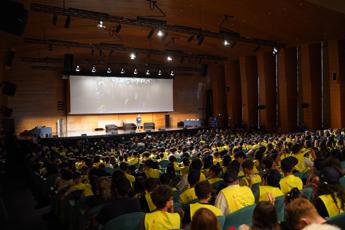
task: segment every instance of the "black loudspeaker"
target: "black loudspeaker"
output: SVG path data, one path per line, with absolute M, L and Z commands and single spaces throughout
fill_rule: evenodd
M 203 76 L 207 76 L 208 72 L 208 65 L 207 64 L 203 64 L 201 67 L 201 75 Z
M 0 126 L 1 126 L 3 131 L 5 135 L 9 135 L 14 134 L 15 130 L 14 123 L 14 119 L 8 118 L 3 118 L 5 119 L 1 119 L 1 123 Z
M 152 122 L 147 122 L 145 123 L 144 124 L 144 130 L 154 130 L 155 128 L 155 124 Z
M 10 68 L 12 66 L 13 60 L 15 56 L 15 52 L 14 49 L 8 49 L 6 56 L 4 60 L 4 63 L 5 67 Z
M 165 116 L 165 128 L 170 128 L 170 116 L 171 115 L 167 114 Z
M 1 83 L 2 91 L 3 94 L 9 96 L 14 96 L 16 91 L 16 85 L 14 83 L 10 83 L 10 82 L 5 81 Z
M 73 73 L 74 61 L 74 55 L 72 54 L 64 54 L 64 74 L 69 74 Z
M 0 1 L 0 30 L 9 33 L 20 36 L 22 35 L 25 29 L 27 23 L 28 13 L 28 12 L 24 7 L 22 3 L 13 1 Z
M 107 133 L 111 132 L 119 130 L 118 129 L 118 127 L 116 125 L 112 124 L 109 124 L 105 125 L 105 128 Z
M 5 106 L 1 106 L 0 108 L 0 112 L 3 116 L 4 117 L 11 117 L 13 111 L 12 109 Z

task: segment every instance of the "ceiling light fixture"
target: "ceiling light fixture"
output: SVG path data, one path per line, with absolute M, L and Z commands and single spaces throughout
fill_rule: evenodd
M 230 42 L 228 40 L 224 40 L 224 43 L 223 43 L 225 47 L 226 47 L 230 46 Z
M 137 75 L 138 73 L 137 69 L 135 68 L 133 73 L 135 74 L 133 75 Z
M 76 72 L 80 72 L 80 67 L 81 66 L 77 65 L 75 70 Z
M 93 66 L 91 72 L 94 73 L 96 72 L 96 70 L 95 66 Z
M 167 56 L 166 60 L 169 62 L 171 62 L 173 60 L 171 56 Z
M 136 58 L 136 54 L 135 53 L 131 53 L 130 55 L 130 59 L 133 60 L 137 59 Z
M 173 70 L 171 70 L 170 75 L 170 76 L 174 76 L 175 75 Z
M 146 75 L 149 76 L 150 74 L 149 68 L 146 72 Z
M 111 74 L 111 72 L 112 72 L 110 67 L 108 67 L 106 72 L 109 74 Z
M 164 36 L 164 32 L 163 31 L 159 29 L 157 32 L 157 36 L 161 38 Z
M 125 72 L 124 68 L 121 68 L 121 69 L 120 73 L 123 74 L 125 74 Z
M 162 75 L 162 71 L 160 70 L 158 70 L 158 76 L 161 76 Z
M 275 46 L 272 51 L 273 55 L 276 55 L 278 52 L 278 50 Z
M 97 27 L 101 29 L 105 29 L 106 27 L 104 23 L 104 21 L 101 17 L 98 22 Z

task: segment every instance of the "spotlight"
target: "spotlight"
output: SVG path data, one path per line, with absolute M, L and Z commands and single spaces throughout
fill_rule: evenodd
M 133 60 L 137 59 L 136 58 L 136 54 L 135 53 L 131 53 L 130 55 L 130 59 Z
M 161 38 L 162 37 L 164 36 L 164 32 L 163 31 L 159 29 L 157 32 L 157 36 Z
M 162 71 L 160 70 L 158 70 L 158 76 L 161 76 L 162 75 Z
M 272 51 L 272 52 L 275 56 L 278 52 L 278 50 L 275 46 Z
M 194 35 L 192 35 L 188 38 L 187 42 L 191 42 L 194 38 Z
M 53 16 L 52 22 L 55 27 L 57 24 L 58 17 L 55 13 Z
M 115 30 L 116 33 L 119 33 L 121 31 L 122 25 L 120 24 L 118 25 L 117 26 Z
M 101 18 L 100 18 L 97 25 L 98 28 L 103 29 L 107 27 L 104 25 L 104 20 Z
M 171 62 L 173 60 L 171 56 L 167 56 L 167 58 L 166 58 L 168 62 Z
M 120 72 L 121 74 L 125 74 L 125 71 L 123 67 Z
M 110 67 L 108 67 L 106 72 L 109 74 L 111 74 L 111 72 L 112 72 Z
M 71 23 L 71 16 L 68 15 L 66 18 L 64 27 L 67 28 L 69 28 Z
M 153 29 L 151 30 L 150 30 L 147 36 L 148 39 L 151 39 L 154 33 L 154 29 Z
M 225 47 L 226 47 L 230 46 L 230 42 L 228 40 L 224 40 L 224 43 L 223 43 Z
M 95 66 L 93 66 L 91 72 L 94 73 L 96 72 L 96 70 Z
M 135 74 L 133 75 L 137 75 L 138 73 L 137 69 L 135 68 L 133 73 Z
M 81 66 L 77 65 L 75 70 L 76 72 L 80 72 L 80 67 Z
M 173 70 L 171 70 L 170 75 L 170 76 L 174 76 L 175 75 Z
M 150 74 L 149 68 L 146 72 L 146 75 L 149 76 Z

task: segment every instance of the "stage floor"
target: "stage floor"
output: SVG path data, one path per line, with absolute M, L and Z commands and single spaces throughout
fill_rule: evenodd
M 112 133 L 106 133 L 104 129 L 104 131 L 68 131 L 66 135 L 63 135 L 57 137 L 59 138 L 64 138 L 85 136 L 96 137 L 103 136 L 122 135 L 139 134 L 146 133 L 150 133 L 167 132 L 171 131 L 190 130 L 199 129 L 202 127 L 190 127 L 188 128 L 170 128 L 164 129 L 146 130 L 142 129 L 138 130 L 124 130 L 120 129 L 116 132 Z

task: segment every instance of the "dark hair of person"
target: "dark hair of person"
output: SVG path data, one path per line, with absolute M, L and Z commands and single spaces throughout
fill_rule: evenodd
M 266 181 L 267 185 L 274 187 L 278 187 L 278 188 L 280 187 L 279 183 L 281 178 L 281 174 L 276 170 L 275 169 L 271 169 L 263 176 L 265 181 Z
M 199 208 L 195 213 L 192 219 L 190 227 L 190 230 L 201 230 L 199 229 L 208 230 L 219 230 L 220 228 L 218 223 L 217 218 L 214 214 L 214 213 L 209 210 L 205 208 Z
M 266 156 L 263 160 L 263 164 L 265 168 L 266 169 L 268 170 L 272 168 L 274 161 L 272 157 L 270 156 Z
M 229 155 L 225 155 L 223 158 L 223 166 L 226 167 L 231 163 L 231 157 Z
M 292 188 L 285 196 L 285 200 L 284 201 L 286 205 L 290 203 L 294 200 L 298 198 L 306 198 L 306 197 L 299 189 L 295 187 L 296 188 Z
M 120 165 L 120 169 L 124 171 L 127 171 L 128 169 L 128 164 L 125 162 L 121 162 Z
M 200 178 L 200 171 L 196 170 L 191 171 L 188 175 L 188 183 L 189 183 L 191 187 L 195 185 L 195 184 L 199 182 Z
M 209 196 L 212 190 L 212 188 L 209 182 L 207 181 L 203 181 L 198 183 L 195 185 L 195 193 L 199 200 L 203 199 L 207 199 Z
M 297 160 L 296 158 L 291 156 L 291 157 L 284 158 L 281 162 L 281 168 L 284 173 L 288 173 L 293 171 L 294 166 L 297 164 Z
M 117 195 L 124 197 L 122 196 L 128 196 L 131 190 L 131 185 L 129 180 L 125 177 L 119 177 L 117 180 L 113 181 L 115 190 Z
M 198 158 L 194 158 L 191 163 L 190 165 L 190 169 L 189 170 L 191 171 L 196 170 L 200 171 L 202 168 L 202 161 Z
M 275 207 L 272 203 L 265 201 L 263 202 L 259 202 L 256 206 L 253 212 L 252 221 L 252 230 L 279 230 L 280 228 Z
M 253 169 L 254 168 L 254 164 L 252 160 L 248 159 L 246 159 L 242 164 L 242 168 L 245 169 Z
M 220 176 L 221 170 L 220 166 L 216 165 L 214 165 L 210 167 L 209 171 L 212 171 L 218 178 L 219 174 Z
M 156 188 L 160 183 L 160 181 L 158 179 L 154 178 L 148 178 L 147 180 L 146 178 L 145 185 L 146 190 L 150 192 Z
M 169 185 L 160 185 L 154 189 L 151 193 L 151 198 L 157 209 L 161 209 L 165 207 L 167 202 L 172 199 L 173 195 L 172 190 Z

